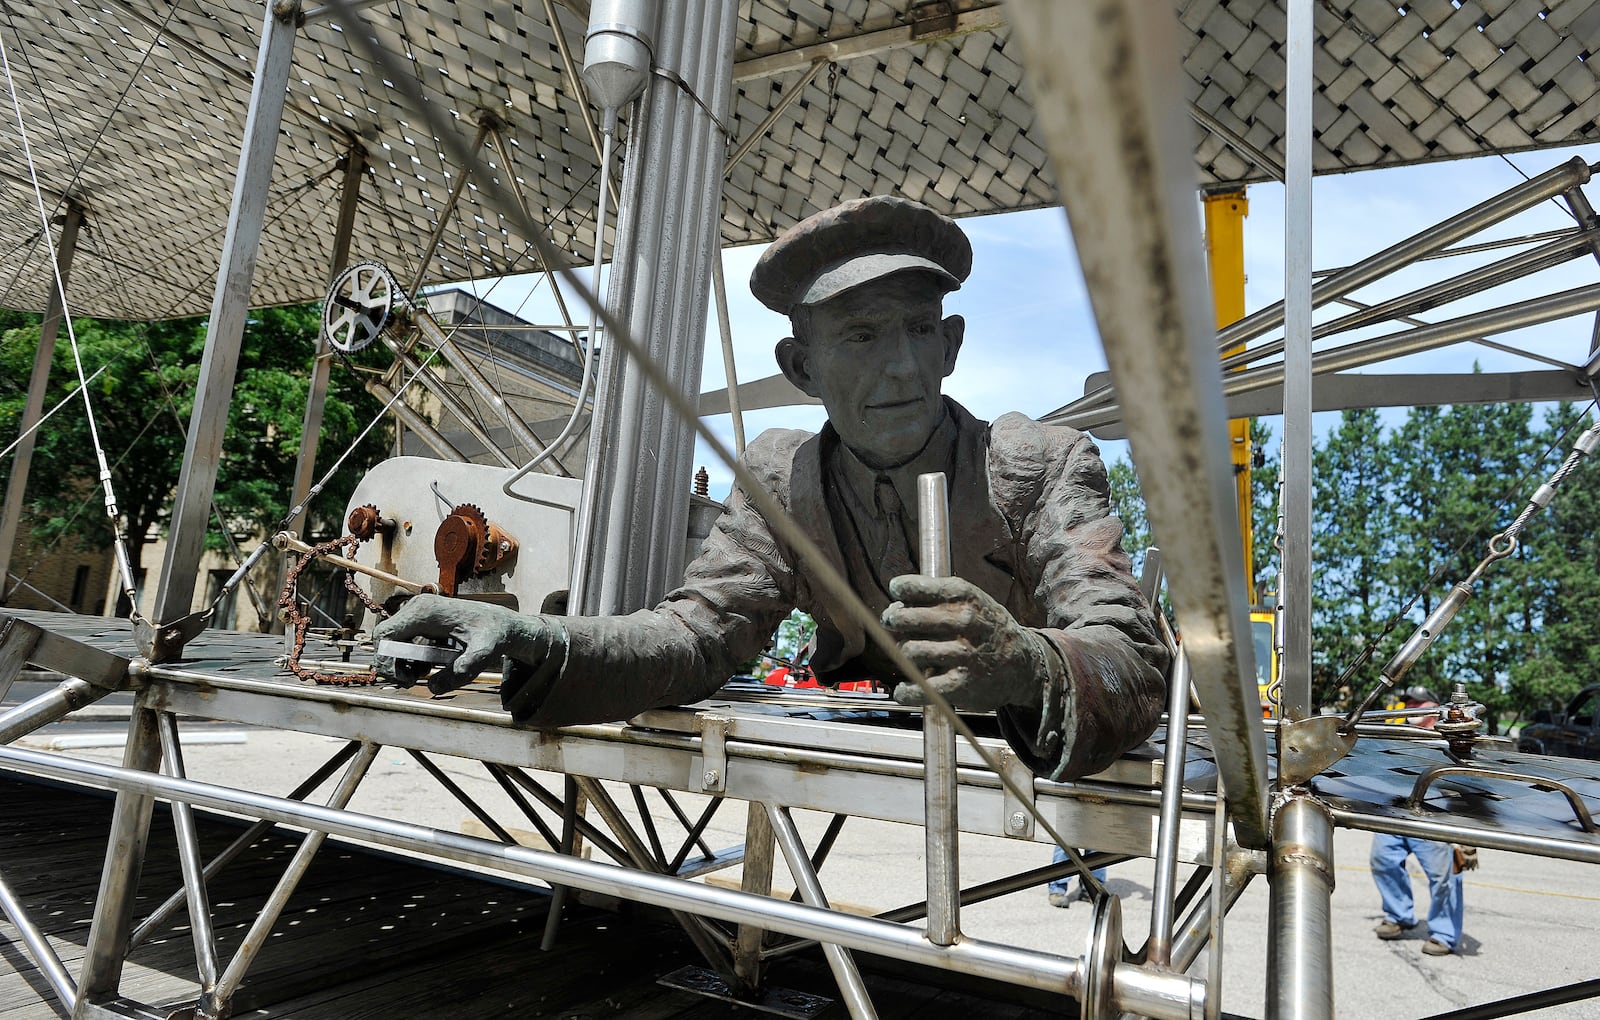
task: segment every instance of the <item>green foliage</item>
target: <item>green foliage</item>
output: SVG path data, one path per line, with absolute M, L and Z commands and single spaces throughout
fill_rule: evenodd
M 783 660 L 794 661 L 815 633 L 816 625 L 812 617 L 795 608 L 779 626 L 775 634 L 770 651 L 771 655 Z M 763 656 L 757 660 L 750 674 L 763 678 L 780 664 Z
M 1129 460 L 1118 459 L 1107 466 L 1112 513 L 1120 519 L 1123 525 L 1122 547 L 1133 559 L 1135 573 L 1140 569 L 1145 551 L 1155 543 L 1150 528 L 1136 470 Z
M 86 376 L 103 364 L 108 368 L 88 386 L 98 438 L 106 454 L 118 503 L 119 521 L 137 571 L 144 545 L 158 537 L 165 526 L 184 453 L 185 439 L 205 343 L 205 322 L 191 319 L 148 323 L 80 319 L 73 323 Z M 214 501 L 231 534 L 239 541 L 272 529 L 288 509 L 320 314 L 316 305 L 257 311 L 246 326 Z M 112 538 L 101 497 L 93 440 L 80 396 L 42 427 L 29 477 L 25 524 L 33 536 L 35 558 L 66 541 L 84 548 L 107 548 Z M 38 317 L 6 312 L 0 320 L 0 437 L 16 436 L 40 333 Z M 319 449 L 319 471 L 325 471 L 381 408 L 346 370 L 336 364 L 329 389 Z M 327 537 L 342 531 L 343 506 L 364 468 L 386 455 L 386 429 L 375 429 L 308 511 L 308 535 Z M 76 386 L 77 376 L 66 328 L 58 337 L 45 406 L 47 410 Z M 215 548 L 224 544 L 214 519 L 208 542 Z
M 1373 686 L 1383 665 L 1456 583 L 1465 579 L 1488 552 L 1488 539 L 1508 526 L 1571 450 L 1573 441 L 1588 424 L 1570 404 L 1553 409 L 1538 424 L 1527 404 L 1415 408 L 1391 428 L 1372 410 L 1347 411 L 1314 450 L 1313 541 L 1313 704 L 1347 704 Z M 1600 671 L 1600 529 L 1600 470 L 1584 462 L 1562 483 L 1550 508 L 1532 517 L 1514 554 L 1487 567 L 1471 598 L 1406 676 L 1404 683 L 1427 685 L 1446 697 L 1458 680 L 1487 708 L 1491 726 L 1513 725 L 1538 708 L 1562 704 Z M 1269 456 L 1252 471 L 1257 578 L 1276 578 L 1277 444 L 1258 422 L 1251 437 Z M 1132 464 L 1120 460 L 1109 466 L 1114 506 L 1139 549 L 1150 539 Z M 1370 645 L 1371 657 L 1340 690 L 1339 677 Z

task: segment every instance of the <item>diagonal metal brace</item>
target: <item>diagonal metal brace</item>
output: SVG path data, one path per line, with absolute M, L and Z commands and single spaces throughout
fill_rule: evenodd
M 131 688 L 128 658 L 52 632 L 24 619 L 0 613 L 0 694 L 5 691 L 25 663 L 83 680 L 108 692 Z

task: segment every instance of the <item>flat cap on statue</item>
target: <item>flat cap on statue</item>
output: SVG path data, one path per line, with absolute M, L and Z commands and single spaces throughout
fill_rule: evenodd
M 925 270 L 944 280 L 948 290 L 958 289 L 971 271 L 971 244 L 955 221 L 919 203 L 895 196 L 876 196 L 846 202 L 805 219 L 781 235 L 760 258 L 751 276 L 751 291 L 764 305 L 787 316 L 797 307 L 815 305 L 868 282 L 906 270 Z

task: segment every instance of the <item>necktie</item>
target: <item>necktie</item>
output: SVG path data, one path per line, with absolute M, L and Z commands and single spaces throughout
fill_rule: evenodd
M 915 572 L 906 536 L 903 519 L 903 503 L 888 476 L 881 475 L 876 479 L 875 496 L 878 513 L 884 529 L 884 546 L 879 560 L 880 578 L 886 587 L 889 580 L 895 577 Z

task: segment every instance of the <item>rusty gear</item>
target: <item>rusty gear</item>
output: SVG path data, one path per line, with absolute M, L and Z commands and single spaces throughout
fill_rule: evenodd
M 440 524 L 435 536 L 435 554 L 440 573 L 439 587 L 442 594 L 454 596 L 460 583 L 477 571 L 480 558 L 489 539 L 489 524 L 481 509 L 469 502 L 454 507 Z
M 351 535 L 360 541 L 364 542 L 376 536 L 380 529 L 382 518 L 379 509 L 374 505 L 369 503 L 352 509 L 347 520 L 347 526 Z

